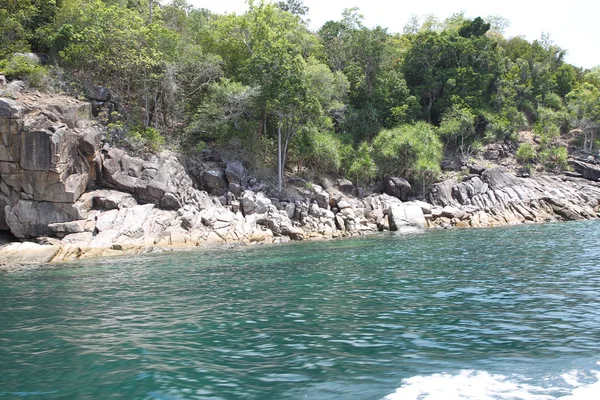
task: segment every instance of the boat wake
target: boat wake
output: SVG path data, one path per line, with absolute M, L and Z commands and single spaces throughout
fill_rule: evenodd
M 426 376 L 416 376 L 402 380 L 402 385 L 396 392 L 385 397 L 384 400 L 542 400 L 597 400 L 600 396 L 600 371 L 591 371 L 587 373 L 575 370 L 562 375 L 556 379 L 550 378 L 543 380 L 543 384 L 533 383 L 531 378 L 513 376 L 509 377 L 498 374 L 491 374 L 485 371 L 464 370 L 456 374 L 443 373 Z

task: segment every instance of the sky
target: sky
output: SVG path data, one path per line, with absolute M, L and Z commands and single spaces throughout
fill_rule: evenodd
M 523 36 L 529 40 L 539 39 L 543 33 L 548 33 L 552 41 L 561 48 L 567 50 L 566 61 L 576 66 L 590 68 L 600 65 L 600 1 L 596 0 L 543 1 L 537 0 L 497 0 L 493 1 L 473 0 L 450 1 L 446 0 L 412 0 L 408 1 L 388 0 L 304 0 L 304 4 L 309 7 L 310 28 L 316 30 L 328 20 L 340 20 L 343 9 L 357 6 L 365 18 L 364 23 L 368 28 L 378 25 L 388 28 L 388 32 L 402 32 L 404 26 L 412 15 L 422 16 L 432 14 L 442 20 L 455 13 L 463 11 L 468 18 L 483 17 L 490 15 L 499 15 L 509 20 L 510 26 L 505 32 L 505 36 Z M 245 0 L 188 0 L 189 4 L 199 8 L 205 8 L 217 13 L 244 13 L 248 7 Z

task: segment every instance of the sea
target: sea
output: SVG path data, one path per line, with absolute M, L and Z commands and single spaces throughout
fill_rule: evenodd
M 441 399 L 509 400 L 600 399 L 600 221 L 588 221 L 480 229 L 429 230 L 420 234 L 402 235 L 383 233 L 357 238 L 272 245 L 236 246 L 94 259 L 76 262 L 0 270 L 0 399 L 341 399 L 406 400 Z

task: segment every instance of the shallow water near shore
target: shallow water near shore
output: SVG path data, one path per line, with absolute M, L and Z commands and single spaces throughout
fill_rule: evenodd
M 364 238 L 111 258 L 0 272 L 0 398 L 255 399 L 597 399 L 600 386 L 600 221 L 484 229 L 432 231 L 416 235 L 375 235 Z

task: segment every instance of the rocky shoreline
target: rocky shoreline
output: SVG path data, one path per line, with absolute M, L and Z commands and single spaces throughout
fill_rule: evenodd
M 283 197 L 271 194 L 255 179 L 251 179 L 241 162 L 220 160 L 211 164 L 189 165 L 174 153 L 166 152 L 141 158 L 110 146 L 102 140 L 106 131 L 91 118 L 91 104 L 63 96 L 26 93 L 0 99 L 0 231 L 10 231 L 16 241 L 0 246 L 0 264 L 60 262 L 83 258 L 125 254 L 135 254 L 160 249 L 179 249 L 223 243 L 275 243 L 293 240 L 328 239 L 384 231 L 408 232 L 435 227 L 480 227 L 565 220 L 596 219 L 600 212 L 600 168 L 593 163 L 580 160 L 570 160 L 576 173 L 519 177 L 502 167 L 473 165 L 460 179 L 448 179 L 433 186 L 422 201 L 410 199 L 405 182 L 400 178 L 387 178 L 381 193 L 366 194 L 346 180 L 330 182 L 326 179 L 319 185 L 299 183 L 298 195 Z

